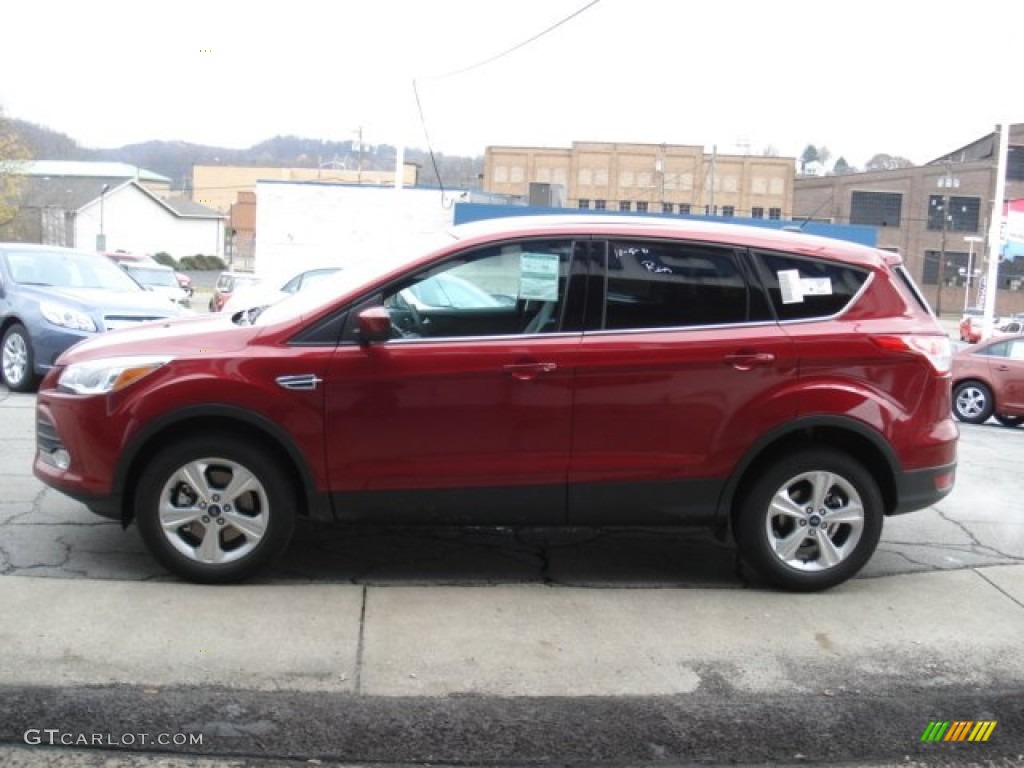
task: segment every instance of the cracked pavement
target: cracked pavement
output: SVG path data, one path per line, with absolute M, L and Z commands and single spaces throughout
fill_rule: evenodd
M 1024 625 L 1024 503 L 1017 491 L 1022 429 L 963 425 L 957 489 L 937 507 L 887 520 L 879 549 L 859 577 L 826 593 L 795 595 L 748 586 L 731 546 L 701 529 L 485 529 L 301 526 L 284 558 L 266 575 L 245 585 L 219 588 L 184 584 L 165 573 L 146 553 L 134 525 L 126 530 L 40 483 L 31 475 L 35 397 L 0 392 L 0 679 L 0 765 L 190 765 L 325 764 L 578 765 L 733 764 L 875 765 L 979 757 L 989 765 L 1024 765 L 1023 657 L 1018 653 Z M 934 717 L 999 721 L 992 742 L 984 745 L 922 745 L 921 731 Z M 53 728 L 72 736 L 120 735 L 112 748 L 79 751 L 27 741 L 26 732 Z M 145 748 L 122 737 L 135 734 L 200 734 L 205 741 L 192 748 Z
M 359 527 L 300 523 L 287 554 L 258 583 L 310 582 L 373 585 L 476 585 L 537 583 L 581 587 L 692 587 L 743 588 L 746 582 L 732 546 L 702 529 L 585 528 L 559 529 Z M 93 515 L 84 506 L 41 484 L 30 474 L 34 447 L 34 396 L 0 391 L 0 538 L 0 575 L 145 581 L 173 580 L 146 554 L 134 525 L 124 531 L 118 523 Z M 886 520 L 879 549 L 858 578 L 866 578 L 1024 562 L 1024 499 L 1018 491 L 1020 449 L 1024 443 L 1024 429 L 1009 429 L 992 423 L 982 426 L 962 425 L 957 485 L 953 493 L 934 508 Z

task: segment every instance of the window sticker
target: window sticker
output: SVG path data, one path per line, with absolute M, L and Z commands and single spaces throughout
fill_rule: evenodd
M 800 303 L 804 301 L 803 287 L 799 274 L 799 270 L 778 270 L 777 275 L 780 288 L 782 301 L 785 304 Z
M 820 277 L 816 278 L 802 278 L 800 281 L 801 289 L 804 296 L 821 296 L 832 295 L 833 292 L 831 278 L 827 277 Z
M 520 261 L 520 275 L 519 298 L 527 300 L 558 301 L 559 256 L 557 253 L 522 253 Z

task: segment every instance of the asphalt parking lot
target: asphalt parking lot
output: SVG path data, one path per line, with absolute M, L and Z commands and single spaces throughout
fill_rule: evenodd
M 957 488 L 940 506 L 887 521 L 879 551 L 858 578 L 827 593 L 795 596 L 760 589 L 738 568 L 732 548 L 700 531 L 575 529 L 570 531 L 301 528 L 283 562 L 258 582 L 222 589 L 181 584 L 161 571 L 143 550 L 134 527 L 126 531 L 37 482 L 31 475 L 34 396 L 0 393 L 0 647 L 0 764 L 98 764 L 112 756 L 140 761 L 198 754 L 228 766 L 234 760 L 403 764 L 887 764 L 907 758 L 920 764 L 1024 764 L 1024 500 L 1018 492 L 1024 429 L 963 425 Z M 985 744 L 924 744 L 919 737 L 932 720 L 994 721 L 998 724 Z M 189 747 L 144 744 L 139 735 L 199 733 L 204 743 Z M 28 743 L 26 733 L 49 728 L 73 742 Z M 68 749 L 98 734 L 109 740 L 78 754 Z

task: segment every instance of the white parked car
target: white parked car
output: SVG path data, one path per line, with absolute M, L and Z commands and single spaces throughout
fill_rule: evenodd
M 171 301 L 184 306 L 190 306 L 191 296 L 181 285 L 174 270 L 169 267 L 155 262 L 141 261 L 121 261 L 119 266 L 146 289 L 165 296 Z
M 282 279 L 266 281 L 237 287 L 230 295 L 223 306 L 223 311 L 231 313 L 250 308 L 267 306 L 305 289 L 340 271 L 341 267 L 320 267 L 306 270 Z

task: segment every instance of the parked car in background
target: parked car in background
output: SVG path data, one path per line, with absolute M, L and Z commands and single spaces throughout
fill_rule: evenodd
M 953 400 L 953 411 L 957 418 L 967 423 L 982 424 L 992 417 L 1005 426 L 1015 427 L 1024 422 L 1024 336 L 996 337 L 978 345 L 960 350 L 954 355 L 952 372 Z
M 59 355 L 72 345 L 101 332 L 180 315 L 183 308 L 143 288 L 110 260 L 99 254 L 57 247 L 15 243 L 0 244 L 0 322 L 3 334 L 0 355 L 3 382 L 11 391 L 31 391 L 41 375 L 50 370 Z
M 254 286 L 260 283 L 260 278 L 251 273 L 242 273 L 230 271 L 226 271 L 219 274 L 209 305 L 209 312 L 218 312 L 222 310 L 226 302 L 233 292 L 244 286 Z
M 286 548 L 297 517 L 348 522 L 484 525 L 705 525 L 734 536 L 742 559 L 769 584 L 802 591 L 828 588 L 857 574 L 877 547 L 884 517 L 929 507 L 953 490 L 958 432 L 951 412 L 950 343 L 897 254 L 804 234 L 707 222 L 591 215 L 519 217 L 454 227 L 443 246 L 406 261 L 365 260 L 248 318 L 244 311 L 116 334 L 74 347 L 44 379 L 37 400 L 36 477 L 125 525 L 134 520 L 151 555 L 182 578 L 209 583 L 235 581 L 258 573 Z
M 190 300 L 194 295 L 194 287 L 192 279 L 189 275 L 181 272 L 175 271 L 174 274 L 179 285 L 187 294 Z
M 164 297 L 168 300 L 184 306 L 190 306 L 191 296 L 180 284 L 173 269 L 155 262 L 131 261 L 120 262 L 120 267 L 135 280 L 146 289 Z
M 341 271 L 341 267 L 322 267 L 304 270 L 281 279 L 259 282 L 238 287 L 229 294 L 223 305 L 222 310 L 228 312 L 267 306 L 291 295 L 307 289 L 328 277 Z
M 993 333 L 993 337 L 1019 335 L 1024 333 L 1024 321 L 1018 319 L 1005 322 L 994 329 Z

